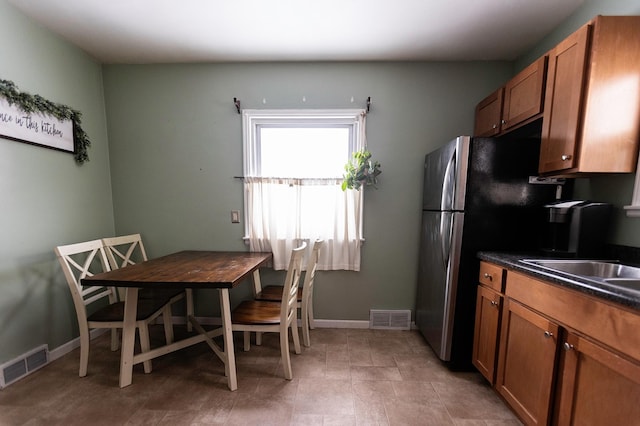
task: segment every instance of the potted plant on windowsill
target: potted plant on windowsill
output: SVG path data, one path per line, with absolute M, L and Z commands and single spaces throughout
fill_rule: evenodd
M 345 165 L 345 169 L 346 173 L 343 176 L 342 190 L 351 189 L 359 190 L 363 186 L 372 186 L 376 189 L 377 177 L 381 172 L 380 168 L 381 166 L 379 162 L 371 159 L 372 155 L 368 150 L 363 149 L 353 153 L 353 161 L 351 161 Z

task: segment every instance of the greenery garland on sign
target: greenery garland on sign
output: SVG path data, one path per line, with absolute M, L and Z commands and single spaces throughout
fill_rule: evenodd
M 6 99 L 10 106 L 15 105 L 28 114 L 38 112 L 52 116 L 61 121 L 71 120 L 73 124 L 74 140 L 74 157 L 77 163 L 81 164 L 89 160 L 87 150 L 90 145 L 90 142 L 86 133 L 81 126 L 81 113 L 65 105 L 58 104 L 47 100 L 38 95 L 34 96 L 24 92 L 20 92 L 12 81 L 4 80 L 0 79 L 0 95 Z

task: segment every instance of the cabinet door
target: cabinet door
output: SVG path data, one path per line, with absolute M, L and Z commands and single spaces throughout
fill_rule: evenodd
M 560 43 L 550 52 L 547 77 L 539 168 L 540 173 L 555 171 L 573 168 L 578 163 L 576 157 L 579 140 L 579 128 L 581 124 L 581 108 L 584 92 L 588 54 L 587 53 L 589 42 L 591 26 L 586 25 Z
M 495 374 L 496 358 L 498 346 L 498 337 L 502 303 L 503 297 L 497 292 L 482 286 L 478 286 L 477 293 L 475 326 L 472 363 L 479 371 L 491 384 L 495 384 Z
M 558 333 L 558 325 L 518 303 L 511 299 L 506 298 L 503 310 L 498 372 L 496 383 L 497 390 L 527 425 L 546 425 L 549 421 Z
M 529 119 L 542 112 L 543 102 L 543 93 L 546 74 L 547 58 L 545 55 L 527 67 L 510 80 L 505 87 L 504 94 L 504 102 L 501 123 L 503 131 L 508 129 Z
M 582 132 L 580 142 L 579 171 L 587 173 L 596 172 L 604 172 L 627 173 L 635 171 L 638 155 L 638 142 L 640 138 L 640 43 L 640 16 L 598 16 L 594 21 L 591 39 L 589 74 L 584 105 Z
M 559 383 L 560 392 L 557 424 L 562 425 L 630 425 L 640 423 L 640 365 L 622 357 L 600 345 L 574 334 L 569 334 L 564 342 L 561 359 L 562 373 Z
M 500 88 L 485 98 L 476 106 L 475 119 L 474 136 L 483 136 L 485 137 L 497 135 L 501 131 L 500 122 L 502 113 L 503 97 L 504 89 Z

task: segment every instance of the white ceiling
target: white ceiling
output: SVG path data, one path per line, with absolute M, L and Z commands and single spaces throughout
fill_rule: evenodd
M 104 63 L 224 62 L 239 61 L 303 61 L 488 60 L 512 60 L 533 46 L 580 6 L 583 0 L 107 0 L 8 0 L 28 16 Z

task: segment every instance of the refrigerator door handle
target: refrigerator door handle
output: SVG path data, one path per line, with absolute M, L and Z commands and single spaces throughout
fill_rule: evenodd
M 450 212 L 441 212 L 440 223 L 440 231 L 441 247 L 443 268 L 445 266 L 445 270 L 449 262 L 451 244 L 451 240 L 453 231 L 453 214 Z
M 448 162 L 445 170 L 442 189 L 441 202 L 441 210 L 444 211 L 452 210 L 455 198 L 456 192 L 456 151 L 454 150 Z

